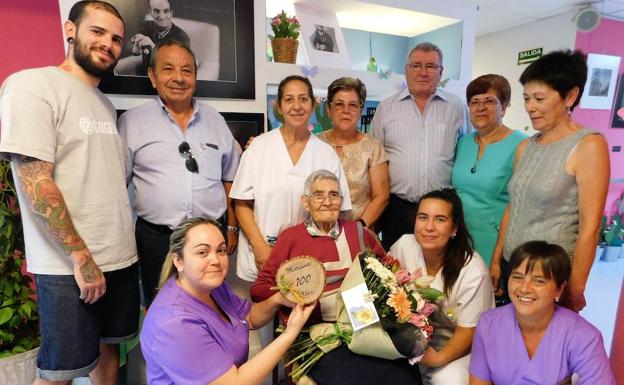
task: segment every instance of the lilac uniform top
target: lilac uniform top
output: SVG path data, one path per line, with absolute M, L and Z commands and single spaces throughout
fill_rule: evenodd
M 143 324 L 140 338 L 141 348 L 147 367 L 146 371 L 148 384 L 152 385 L 189 384 L 208 384 L 223 375 L 234 365 L 238 367 L 248 359 L 248 342 L 249 328 L 245 319 L 250 310 L 250 303 L 236 296 L 226 282 L 212 291 L 212 296 L 215 301 L 228 316 L 232 322 L 227 322 L 208 306 L 183 290 L 177 285 L 175 279 L 171 277 L 160 291 L 148 311 Z
M 565 380 L 575 373 L 579 375 L 578 385 L 616 385 L 608 361 L 600 332 L 592 325 L 576 313 L 558 306 L 533 356 L 530 360 L 516 319 L 513 304 L 486 311 L 481 315 L 472 344 L 472 355 L 470 365 L 470 374 L 483 380 L 489 381 L 497 385 L 523 385 L 568 384 Z

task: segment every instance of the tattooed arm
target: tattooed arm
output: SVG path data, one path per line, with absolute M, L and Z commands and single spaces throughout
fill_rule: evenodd
M 102 272 L 93 259 L 85 243 L 76 230 L 71 220 L 70 215 L 61 192 L 52 177 L 53 165 L 52 163 L 33 158 L 15 154 L 12 159 L 16 167 L 17 173 L 21 187 L 30 204 L 30 209 L 49 236 L 57 246 L 71 257 L 73 265 L 75 279 L 80 289 L 80 298 L 89 304 L 96 302 L 106 292 L 106 284 Z

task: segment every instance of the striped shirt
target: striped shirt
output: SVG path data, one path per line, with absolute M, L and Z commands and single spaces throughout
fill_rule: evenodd
M 455 146 L 458 139 L 468 128 L 466 107 L 458 97 L 437 89 L 427 103 L 423 113 L 421 113 L 409 91 L 406 89 L 380 102 L 372 122 L 372 132 L 374 137 L 383 143 L 388 156 L 391 192 L 403 199 L 414 202 L 425 193 L 439 188 L 451 186 L 451 171 L 454 159 Z

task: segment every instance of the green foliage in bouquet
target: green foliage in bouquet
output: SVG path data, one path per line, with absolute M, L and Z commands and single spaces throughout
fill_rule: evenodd
M 0 160 L 0 300 L 0 358 L 18 354 L 36 348 L 39 344 L 38 314 L 36 304 L 33 299 L 34 293 L 31 287 L 31 277 L 22 275 L 22 266 L 24 262 L 23 245 L 23 236 L 18 204 L 11 174 L 10 163 Z

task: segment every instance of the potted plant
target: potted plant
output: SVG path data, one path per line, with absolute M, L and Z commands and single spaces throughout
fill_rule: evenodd
M 36 366 L 36 357 L 39 344 L 39 334 L 38 315 L 30 276 L 22 274 L 22 267 L 24 263 L 24 247 L 22 228 L 15 188 L 12 180 L 10 163 L 0 160 L 0 312 L 0 378 L 5 379 L 12 385 L 31 384 L 34 379 Z
M 602 260 L 609 262 L 612 262 L 619 258 L 619 256 L 623 242 L 624 230 L 624 226 L 622 222 L 622 217 L 618 215 L 614 215 L 611 219 L 609 227 L 607 228 L 604 236 L 606 245 Z
M 274 36 L 269 36 L 272 46 L 274 61 L 276 62 L 291 63 L 296 63 L 296 58 L 298 46 L 298 40 L 300 28 L 299 22 L 295 16 L 289 17 L 282 9 L 282 12 L 275 16 L 271 22 L 271 26 Z

